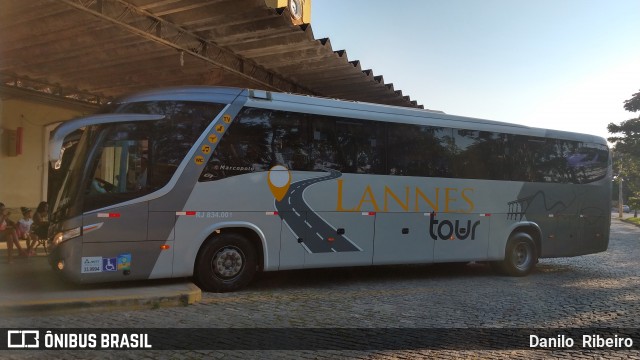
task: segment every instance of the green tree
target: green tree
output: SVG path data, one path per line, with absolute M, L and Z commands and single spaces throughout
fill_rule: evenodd
M 630 197 L 628 200 L 628 205 L 632 208 L 630 209 L 634 209 L 634 217 L 637 217 L 638 211 L 640 208 L 640 197 Z
M 625 110 L 632 112 L 635 112 L 640 111 L 640 92 L 633 94 L 631 99 L 624 101 L 624 106 Z
M 607 138 L 609 142 L 613 143 L 614 156 L 614 173 L 620 176 L 624 179 L 624 189 L 623 193 L 628 196 L 627 194 L 632 195 L 640 194 L 640 117 L 623 121 L 619 124 L 611 123 L 608 126 L 608 131 L 615 136 Z M 640 111 L 640 91 L 632 95 L 631 99 L 624 101 L 624 109 L 634 113 Z

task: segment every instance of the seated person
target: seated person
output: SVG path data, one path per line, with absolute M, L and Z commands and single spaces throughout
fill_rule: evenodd
M 15 230 L 15 223 L 9 219 L 10 213 L 5 207 L 4 203 L 0 203 L 0 241 L 6 241 L 7 245 L 8 263 L 12 263 L 12 258 L 13 246 L 15 245 L 19 252 L 20 256 L 27 256 L 27 254 L 22 248 Z
M 33 248 L 37 242 L 37 236 L 32 233 L 32 226 L 33 222 L 31 209 L 22 206 L 21 211 L 24 217 L 18 221 L 16 228 L 16 233 L 19 239 L 26 240 L 27 250 L 30 256 L 34 254 Z
M 35 233 L 38 239 L 47 239 L 48 235 L 48 229 L 49 225 L 48 218 L 48 202 L 42 201 L 38 206 L 35 214 L 33 218 L 32 232 Z

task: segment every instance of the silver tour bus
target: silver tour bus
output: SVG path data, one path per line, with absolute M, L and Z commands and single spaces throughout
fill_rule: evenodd
M 575 256 L 605 251 L 609 242 L 611 165 L 607 142 L 601 137 L 449 115 L 440 112 L 245 89 L 209 87 L 187 87 L 149 91 L 116 100 L 99 114 L 62 123 L 50 137 L 50 161 L 59 163 L 64 155 L 64 138 L 82 128 L 82 136 L 66 159 L 68 165 L 51 208 L 50 261 L 55 270 L 76 282 L 85 283 L 192 276 L 203 289 L 211 291 L 233 291 L 248 284 L 256 272 L 309 268 L 480 261 L 490 263 L 500 272 L 521 277 L 531 272 L 539 258 Z

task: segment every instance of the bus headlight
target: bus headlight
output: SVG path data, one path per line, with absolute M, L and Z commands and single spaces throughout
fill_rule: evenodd
M 53 246 L 57 246 L 66 241 L 81 235 L 81 231 L 80 227 L 77 227 L 72 229 L 57 233 L 53 238 L 52 244 Z

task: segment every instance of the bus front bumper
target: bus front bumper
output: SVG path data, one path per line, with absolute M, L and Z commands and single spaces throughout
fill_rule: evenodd
M 48 258 L 49 263 L 54 271 L 58 273 L 68 280 L 77 283 L 81 282 L 80 274 L 81 264 L 82 240 L 81 236 L 66 241 L 52 248 Z

